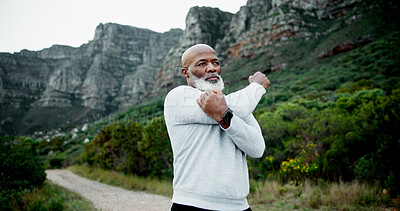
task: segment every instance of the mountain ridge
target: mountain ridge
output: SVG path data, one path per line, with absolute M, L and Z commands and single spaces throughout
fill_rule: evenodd
M 197 43 L 204 43 L 214 47 L 222 62 L 227 85 L 241 83 L 243 76 L 234 77 L 237 63 L 250 61 L 261 56 L 268 58 L 259 70 L 266 73 L 280 71 L 286 68 L 293 61 L 284 54 L 275 52 L 275 49 L 300 40 L 313 40 L 346 26 L 346 22 L 360 17 L 351 17 L 339 24 L 337 20 L 354 11 L 356 0 L 343 0 L 331 1 L 327 0 L 305 1 L 279 0 L 250 0 L 235 14 L 221 11 L 217 8 L 203 7 L 194 7 L 190 9 L 186 18 L 186 30 L 174 29 L 164 33 L 153 32 L 150 30 L 110 23 L 96 26 L 94 39 L 78 47 L 57 45 L 36 52 L 24 50 L 15 54 L 0 54 L 0 106 L 4 109 L 0 112 L 2 133 L 13 131 L 20 133 L 30 133 L 37 129 L 66 126 L 82 122 L 81 115 L 90 121 L 96 119 L 87 116 L 104 116 L 124 110 L 148 100 L 161 98 L 171 89 L 186 82 L 180 72 L 180 57 L 184 50 Z M 49 109 L 54 109 L 45 125 L 40 121 L 33 125 L 32 119 L 39 119 L 38 115 L 45 116 Z M 320 51 L 320 56 L 342 42 L 336 41 Z M 61 116 L 51 117 L 60 112 L 65 114 Z M 75 110 L 72 115 L 68 110 Z
M 42 108 L 68 110 L 68 108 L 76 108 L 85 111 L 89 109 L 101 115 L 106 115 L 117 110 L 126 108 L 140 101 L 143 95 L 142 91 L 150 88 L 151 82 L 170 48 L 175 45 L 183 31 L 179 29 L 172 29 L 164 34 L 145 29 L 111 23 L 99 24 L 96 29 L 94 39 L 76 48 L 67 46 L 57 45 L 38 51 L 23 50 L 15 54 L 5 53 L 0 53 L 0 74 L 1 78 L 0 89 L 0 105 L 2 109 L 0 116 L 2 120 L 1 128 L 13 127 L 9 125 L 17 126 L 14 130 L 18 131 L 24 128 L 18 121 L 27 116 L 36 115 L 36 110 Z M 72 115 L 71 118 L 65 117 L 66 121 L 74 120 L 76 115 Z M 10 111 L 15 110 L 16 115 Z

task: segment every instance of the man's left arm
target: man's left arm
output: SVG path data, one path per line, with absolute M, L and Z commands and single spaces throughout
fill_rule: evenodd
M 242 117 L 240 118 L 245 118 L 251 114 L 254 110 L 258 104 L 261 98 L 266 92 L 270 84 L 270 82 L 266 75 L 260 72 L 257 72 L 249 76 L 249 85 L 241 90 L 229 94 L 225 96 L 226 103 L 228 104 L 229 108 L 233 110 L 237 116 Z
M 236 146 L 244 152 L 251 157 L 255 158 L 259 158 L 263 155 L 265 148 L 265 142 L 259 125 L 257 121 L 251 113 L 249 116 L 243 119 L 237 116 L 233 115 L 233 116 L 230 122 L 230 126 L 226 129 L 221 127 L 228 135 L 232 139 Z
M 224 96 L 221 91 L 216 91 L 216 92 L 208 90 L 197 99 L 197 102 L 202 110 L 209 116 L 221 123 L 221 128 L 224 129 L 231 138 L 238 148 L 251 157 L 257 158 L 262 156 L 265 148 L 264 140 L 258 123 L 252 114 L 242 119 L 240 116 L 235 115 L 227 122 L 222 121 L 225 114 L 228 109 L 228 106 L 225 100 Z

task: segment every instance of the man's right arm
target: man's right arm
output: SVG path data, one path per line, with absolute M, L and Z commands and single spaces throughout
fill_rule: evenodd
M 244 118 L 248 117 L 255 109 L 259 102 L 261 98 L 266 92 L 266 91 L 262 86 L 257 83 L 253 82 L 244 88 L 238 91 L 232 93 L 226 96 L 225 99 L 229 108 L 233 110 L 238 117 Z
M 257 72 L 250 76 L 249 77 L 249 85 L 243 89 L 228 95 L 225 98 L 229 108 L 233 110 L 238 117 L 244 118 L 248 117 L 255 109 L 259 102 L 261 98 L 266 92 L 270 84 L 269 80 L 262 72 Z

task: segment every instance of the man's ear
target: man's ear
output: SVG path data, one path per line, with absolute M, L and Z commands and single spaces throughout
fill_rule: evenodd
M 181 70 L 183 75 L 184 75 L 185 78 L 189 78 L 190 76 L 188 71 L 190 71 L 185 67 L 184 66 Z

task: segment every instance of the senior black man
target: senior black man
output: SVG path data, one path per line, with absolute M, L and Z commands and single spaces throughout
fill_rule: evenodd
M 164 116 L 173 151 L 174 164 L 174 174 L 173 185 L 174 191 L 172 200 L 173 204 L 171 210 L 251 210 L 246 198 L 249 192 L 249 180 L 246 156 L 257 158 L 263 156 L 265 145 L 260 127 L 252 114 L 259 101 L 266 91 L 270 84 L 268 78 L 263 74 L 258 72 L 249 77 L 249 85 L 243 89 L 225 96 L 222 92 L 224 85 L 221 75 L 221 68 L 219 60 L 213 48 L 204 44 L 197 44 L 186 50 L 182 56 L 182 73 L 187 81 L 187 85 L 177 87 L 170 91 L 164 101 Z

